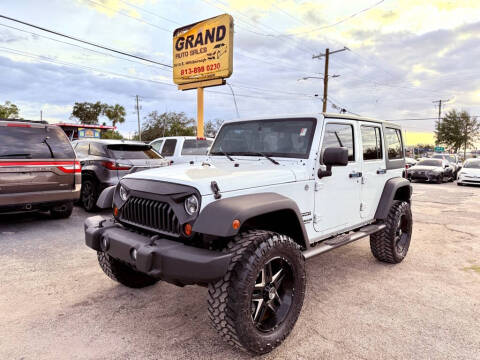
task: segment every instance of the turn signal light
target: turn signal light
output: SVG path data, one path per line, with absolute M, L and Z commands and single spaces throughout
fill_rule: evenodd
M 234 230 L 238 230 L 240 227 L 240 221 L 237 219 L 235 219 L 232 223 L 232 227 Z
M 192 233 L 192 228 L 191 224 L 187 223 L 186 225 L 185 223 L 184 229 L 184 233 L 188 236 L 190 236 Z
M 118 215 L 118 208 L 116 207 L 114 207 L 113 212 L 114 216 L 117 217 Z

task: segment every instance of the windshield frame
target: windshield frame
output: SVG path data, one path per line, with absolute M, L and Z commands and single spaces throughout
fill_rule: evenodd
M 237 121 L 228 122 L 222 125 L 209 150 L 208 155 L 211 156 L 225 156 L 223 155 L 216 155 L 222 151 L 233 156 L 255 156 L 262 157 L 259 153 L 261 152 L 270 157 L 300 159 L 309 159 L 314 137 L 317 130 L 317 117 L 299 117 L 297 118 L 275 118 L 257 119 Z M 233 126 L 246 123 L 250 124 L 255 122 L 264 124 L 270 122 L 280 122 L 282 121 L 311 121 L 312 123 L 311 132 L 308 137 L 308 142 L 307 149 L 305 154 L 297 153 L 281 153 L 262 151 L 253 150 L 233 152 L 217 149 L 214 149 L 216 145 L 220 140 L 220 136 L 226 127 Z M 247 153 L 254 153 L 258 153 L 258 155 L 246 154 Z

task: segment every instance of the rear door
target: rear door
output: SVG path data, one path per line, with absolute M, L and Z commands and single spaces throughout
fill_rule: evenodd
M 368 220 L 373 219 L 381 194 L 381 190 L 383 190 L 386 179 L 387 173 L 385 161 L 385 152 L 383 146 L 383 136 L 381 124 L 366 122 L 361 122 L 360 127 L 360 134 L 362 158 L 362 182 L 361 195 L 360 214 L 363 219 Z
M 75 160 L 75 154 L 69 140 L 61 129 L 56 127 L 26 123 L 6 122 L 0 122 L 0 194 L 24 193 L 44 191 L 71 190 L 75 185 L 75 173 L 79 171 L 79 165 Z
M 169 160 L 174 161 L 174 157 L 175 151 L 177 144 L 177 139 L 165 139 L 165 141 L 162 148 L 161 155 Z

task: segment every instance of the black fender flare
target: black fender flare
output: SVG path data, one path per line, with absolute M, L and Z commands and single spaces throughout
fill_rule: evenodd
M 301 213 L 296 203 L 291 199 L 276 193 L 257 193 L 253 194 L 243 195 L 233 197 L 220 199 L 209 204 L 203 209 L 193 226 L 193 231 L 198 233 L 221 237 L 231 237 L 237 235 L 240 230 L 242 225 L 250 219 L 258 216 L 285 210 L 290 211 L 296 218 L 301 229 L 303 239 L 298 239 L 306 249 L 309 247 L 308 235 L 306 231 Z M 234 220 L 239 220 L 241 225 L 239 229 L 234 229 L 232 225 Z
M 375 219 L 380 220 L 385 220 L 387 217 L 391 207 L 394 200 L 402 200 L 410 202 L 412 192 L 412 188 L 410 183 L 407 179 L 400 177 L 396 177 L 388 180 L 385 185 L 375 214 Z M 399 190 L 404 188 L 406 190 Z
M 113 206 L 113 199 L 115 191 L 116 185 L 114 185 L 106 188 L 102 191 L 98 199 L 96 204 L 98 208 L 103 209 L 111 209 Z

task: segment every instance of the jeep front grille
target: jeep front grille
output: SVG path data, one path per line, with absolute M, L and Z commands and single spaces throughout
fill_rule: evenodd
M 120 219 L 127 223 L 152 230 L 175 235 L 180 235 L 180 224 L 173 210 L 168 203 L 136 197 L 130 197 L 124 205 L 122 211 Z

